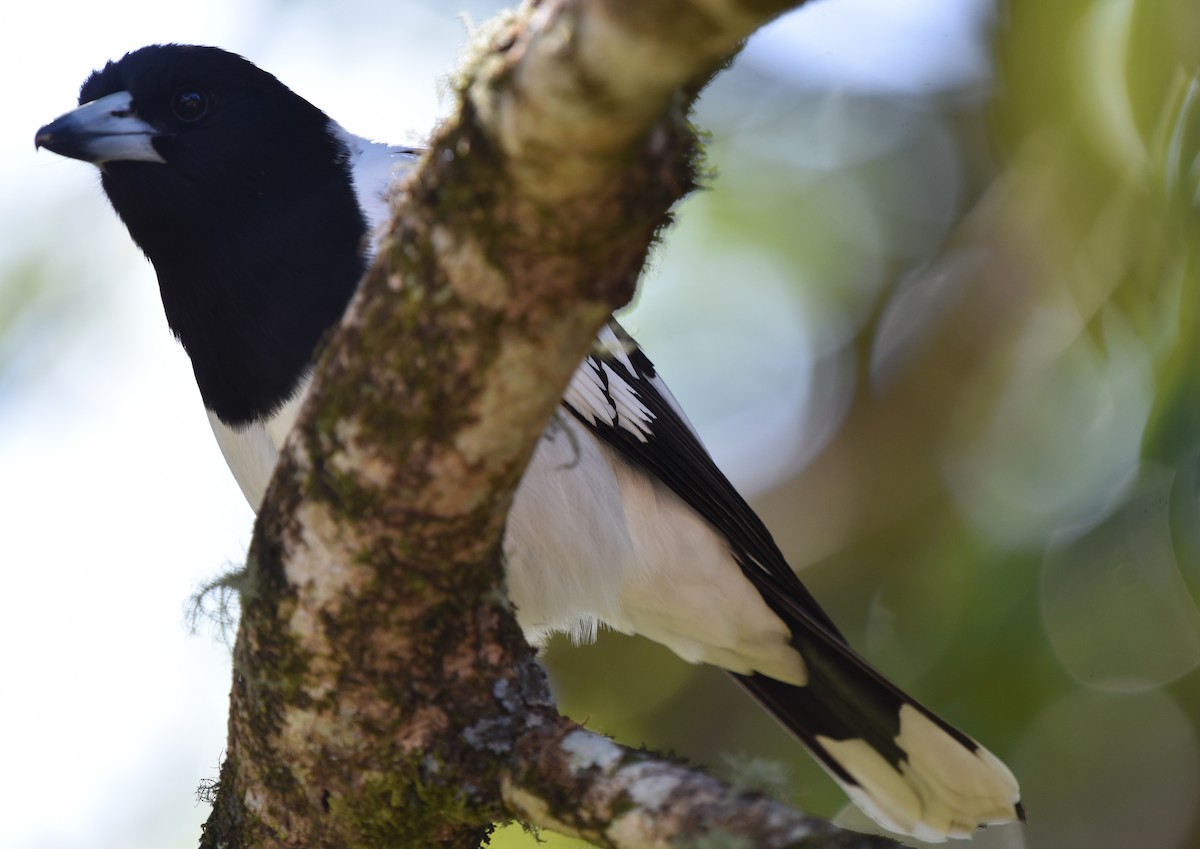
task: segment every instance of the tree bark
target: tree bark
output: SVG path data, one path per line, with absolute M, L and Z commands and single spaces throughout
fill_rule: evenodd
M 475 847 L 495 823 L 516 817 L 616 847 L 694 845 L 699 835 L 724 833 L 760 846 L 883 846 L 891 842 L 842 833 L 761 798 L 739 797 L 708 777 L 598 738 L 556 713 L 540 668 L 512 618 L 502 587 L 500 548 L 506 513 L 521 473 L 569 378 L 611 310 L 628 301 L 652 241 L 669 220 L 671 206 L 695 186 L 698 147 L 685 115 L 696 92 L 753 29 L 798 2 L 738 0 L 548 0 L 530 3 L 482 28 L 457 79 L 461 103 L 395 201 L 393 228 L 321 360 L 304 412 L 289 439 L 257 523 L 242 594 L 242 619 L 235 651 L 228 752 L 202 847 Z

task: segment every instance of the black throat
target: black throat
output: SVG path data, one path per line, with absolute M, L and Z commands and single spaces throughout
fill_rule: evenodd
M 205 407 L 234 428 L 268 416 L 291 398 L 312 365 L 315 350 L 323 334 L 339 320 L 365 268 L 366 222 L 355 196 L 347 159 L 330 137 L 327 152 L 309 162 L 278 162 L 279 172 L 199 186 L 154 163 L 108 163 L 103 186 L 131 234 L 154 265 L 169 326 L 189 354 Z

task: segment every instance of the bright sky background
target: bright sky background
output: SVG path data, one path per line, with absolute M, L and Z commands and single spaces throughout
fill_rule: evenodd
M 48 254 L 52 273 L 69 276 L 81 318 L 66 336 L 45 342 L 64 351 L 54 366 L 18 391 L 0 384 L 0 510 L 5 588 L 0 626 L 0 668 L 6 697 L 0 701 L 0 848 L 193 846 L 208 810 L 190 796 L 199 780 L 214 777 L 223 746 L 229 671 L 227 650 L 208 635 L 188 636 L 184 624 L 185 601 L 198 583 L 244 557 L 253 519 L 213 443 L 185 357 L 167 333 L 153 276 L 102 197 L 93 168 L 32 149 L 34 130 L 74 105 L 75 93 L 90 70 L 138 46 L 157 41 L 212 43 L 243 53 L 359 133 L 398 142 L 420 141 L 439 113 L 440 80 L 453 67 L 465 28 L 450 10 L 466 7 L 482 20 L 487 3 L 278 4 L 224 0 L 199 7 L 148 0 L 114 0 L 108 3 L 23 4 L 0 31 L 0 76 L 7 80 L 0 136 L 0 269 L 25 255 Z M 987 0 L 826 0 L 778 24 L 749 47 L 745 59 L 817 87 L 871 87 L 891 93 L 927 90 L 950 77 L 983 78 L 987 69 L 980 24 L 989 15 Z M 661 366 L 671 361 L 670 351 L 654 352 Z

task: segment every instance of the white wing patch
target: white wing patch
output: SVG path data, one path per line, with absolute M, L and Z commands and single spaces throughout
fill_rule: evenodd
M 598 364 L 590 357 L 585 359 L 572 377 L 564 394 L 564 401 L 591 425 L 602 423 L 612 425 L 616 416 L 616 409 L 602 389 L 599 375 L 595 373 Z
M 609 396 L 612 400 L 616 410 L 616 425 L 630 432 L 641 441 L 645 442 L 651 431 L 653 415 L 642 402 L 636 390 L 611 368 L 606 364 L 601 364 Z
M 597 334 L 596 349 L 605 357 L 611 358 L 639 380 L 648 383 L 651 388 L 670 408 L 672 412 L 686 427 L 699 442 L 699 434 L 663 380 L 657 373 L 647 374 L 637 370 L 629 353 L 637 348 L 636 342 L 626 335 L 623 339 L 617 332 L 612 323 L 606 323 Z M 651 413 L 650 420 L 654 419 Z
M 589 356 L 574 373 L 563 400 L 590 424 L 624 429 L 643 443 L 651 436 L 654 416 L 642 401 L 636 388 L 607 364 L 598 360 L 595 356 Z M 623 362 L 632 374 L 636 374 L 626 355 Z
M 653 433 L 652 426 L 655 416 L 644 404 L 636 386 L 605 360 L 612 360 L 636 381 L 653 380 L 657 377 L 643 375 L 636 369 L 627 349 L 634 342 L 619 337 L 611 324 L 606 324 L 597 334 L 594 353 L 586 358 L 574 374 L 564 395 L 564 401 L 591 425 L 604 425 L 625 430 L 644 444 Z

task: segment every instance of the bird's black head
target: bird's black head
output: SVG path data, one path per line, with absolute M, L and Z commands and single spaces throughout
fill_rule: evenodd
M 81 87 L 79 108 L 40 129 L 37 146 L 99 165 L 106 194 L 132 236 L 155 266 L 169 324 L 189 352 L 206 405 L 228 424 L 241 424 L 266 414 L 288 399 L 308 368 L 321 334 L 339 319 L 364 267 L 365 220 L 354 194 L 346 144 L 327 115 L 242 57 L 213 47 L 155 44 L 135 51 L 93 73 Z
M 80 88 L 80 105 L 113 102 L 121 116 L 141 124 L 153 154 L 134 146 L 126 156 L 106 151 L 98 162 L 103 167 L 105 188 L 120 214 L 138 214 L 145 202 L 143 182 L 156 194 L 173 193 L 180 209 L 193 208 L 197 201 L 227 203 L 233 200 L 270 199 L 295 192 L 303 182 L 334 172 L 338 157 L 337 142 L 329 133 L 329 117 L 267 73 L 241 57 L 216 48 L 185 45 L 154 45 L 134 51 L 91 75 Z

